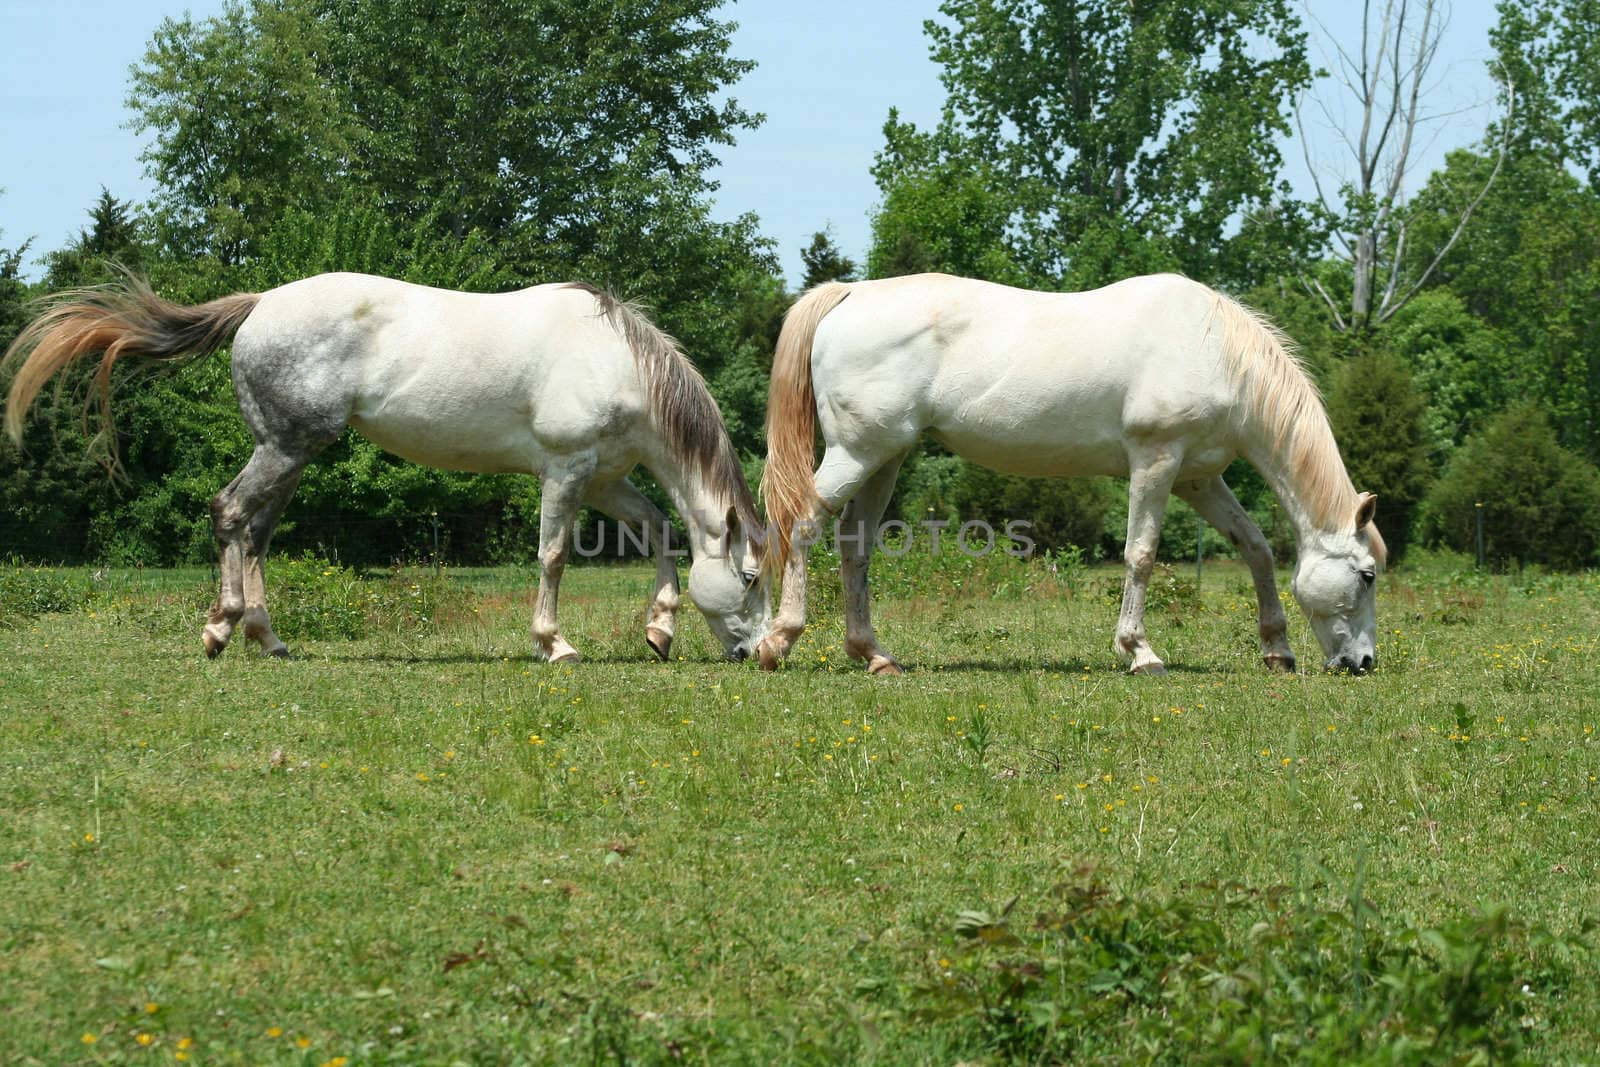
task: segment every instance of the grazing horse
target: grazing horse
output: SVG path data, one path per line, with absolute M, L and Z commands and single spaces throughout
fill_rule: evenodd
M 4 423 L 13 440 L 20 441 L 25 412 L 52 374 L 86 354 L 101 353 L 96 378 L 100 408 L 109 426 L 111 367 L 124 354 L 169 361 L 206 355 L 233 339 L 232 379 L 255 449 L 247 465 L 210 503 L 222 571 L 219 596 L 202 634 L 206 654 L 218 655 L 239 625 L 271 655 L 287 654 L 268 621 L 262 563 L 273 530 L 309 461 L 350 426 L 390 452 L 411 461 L 457 471 L 535 473 L 542 481 L 538 587 L 532 631 L 536 655 L 561 663 L 580 658 L 556 626 L 558 588 L 583 503 L 641 530 L 658 561 L 645 638 L 660 659 L 669 657 L 679 599 L 676 563 L 666 544 L 667 518 L 628 481 L 629 471 L 641 464 L 656 476 L 688 528 L 692 561 L 688 590 L 730 659 L 748 657 L 766 629 L 770 608 L 757 545 L 762 524 L 718 409 L 701 377 L 676 344 L 631 305 L 583 284 L 550 284 L 498 295 L 445 291 L 372 276 L 336 272 L 304 279 L 258 294 L 238 294 L 193 307 L 171 304 L 134 277 L 106 287 L 63 293 L 16 339 L 7 357 L 28 352 L 10 390 Z
M 772 532 L 765 563 L 784 576 L 780 610 L 759 650 L 762 666 L 772 670 L 800 636 L 805 622 L 805 548 L 795 533 L 837 514 L 846 535 L 839 539 L 847 612 L 847 651 L 875 674 L 899 674 L 899 664 L 878 645 L 869 617 L 867 574 L 872 541 L 904 458 L 924 432 L 967 459 L 1002 472 L 1038 476 L 1118 475 L 1130 478 L 1125 590 L 1113 646 L 1135 673 L 1164 672 L 1143 628 L 1145 600 L 1168 493 L 1180 495 L 1239 548 L 1257 588 L 1261 649 L 1270 668 L 1294 670 L 1268 542 L 1223 481 L 1224 468 L 1241 455 L 1257 467 L 1283 503 L 1297 533 L 1299 561 L 1292 587 L 1332 668 L 1363 672 L 1373 667 L 1376 641 L 1375 578 L 1386 552 L 1373 520 L 1377 498 L 1354 491 L 1317 393 L 1283 335 L 1254 312 L 1203 285 L 1173 274 L 1137 277 L 1086 293 L 1039 293 L 940 274 L 814 287 L 787 313 L 771 377 L 767 431 L 770 451 L 761 486 Z M 819 469 L 812 471 L 816 427 L 826 445 Z

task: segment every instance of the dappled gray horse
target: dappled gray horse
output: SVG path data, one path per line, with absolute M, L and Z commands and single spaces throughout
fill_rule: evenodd
M 500 295 L 459 293 L 359 274 L 335 273 L 303 279 L 260 294 L 237 294 L 190 308 L 164 300 L 138 279 L 55 295 L 44 313 L 21 333 L 6 356 L 24 358 L 10 390 L 4 425 L 19 442 L 26 412 L 46 380 L 76 359 L 99 352 L 96 395 L 109 428 L 111 368 L 125 354 L 166 361 L 203 356 L 233 340 L 232 377 L 243 416 L 256 444 L 248 464 L 211 502 L 221 562 L 220 594 L 202 635 L 207 655 L 218 655 L 239 625 L 270 654 L 287 653 L 269 622 L 261 559 L 307 463 L 350 426 L 394 454 L 419 463 L 461 471 L 533 473 L 542 480 L 538 589 L 532 630 L 536 654 L 553 661 L 576 661 L 579 654 L 557 629 L 557 596 L 580 505 L 587 504 L 643 532 L 658 566 L 645 632 L 649 645 L 664 661 L 669 655 L 679 600 L 676 562 L 666 550 L 666 517 L 627 480 L 631 469 L 641 464 L 657 478 L 687 526 L 692 560 L 688 591 L 730 658 L 745 659 L 766 631 L 769 609 L 759 558 L 760 520 L 719 411 L 696 370 L 677 346 L 636 308 L 586 284 L 549 284 Z

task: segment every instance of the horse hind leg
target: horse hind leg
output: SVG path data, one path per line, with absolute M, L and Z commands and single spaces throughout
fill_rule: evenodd
M 1222 478 L 1218 477 L 1178 486 L 1174 491 L 1234 544 L 1250 569 L 1258 601 L 1259 634 L 1263 658 L 1269 669 L 1293 673 L 1297 663 L 1287 640 L 1287 619 L 1276 589 L 1273 556 L 1268 540 L 1243 508 Z
M 255 515 L 249 523 L 243 558 L 243 581 L 244 611 L 241 619 L 246 637 L 257 642 L 266 654 L 281 658 L 289 656 L 288 648 L 272 629 L 267 609 L 263 561 L 279 518 L 298 485 L 301 472 L 297 470 L 292 476 Z
M 879 646 L 870 618 L 870 594 L 868 574 L 878 528 L 894 488 L 901 462 L 897 458 L 875 472 L 847 506 L 841 518 L 837 541 L 841 559 L 841 575 L 846 599 L 846 652 L 852 658 L 865 662 L 869 673 L 879 676 L 898 676 L 904 672 L 895 659 Z
M 272 446 L 259 444 L 245 468 L 211 502 L 213 526 L 219 549 L 220 587 L 218 597 L 201 634 L 206 656 L 214 658 L 228 645 L 238 624 L 245 621 L 247 634 L 261 641 L 268 651 L 281 655 L 280 646 L 266 621 L 264 590 L 259 558 L 265 542 L 258 544 L 251 528 L 266 510 L 264 529 L 267 538 L 308 459 L 288 454 Z

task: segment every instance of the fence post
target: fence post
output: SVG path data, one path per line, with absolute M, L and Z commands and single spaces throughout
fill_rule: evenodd
M 432 529 L 433 559 L 436 579 L 441 573 L 441 562 L 439 544 L 439 525 L 437 509 L 430 512 Z
M 1477 568 L 1481 570 L 1485 565 L 1484 528 L 1484 504 L 1476 501 L 1475 508 Z

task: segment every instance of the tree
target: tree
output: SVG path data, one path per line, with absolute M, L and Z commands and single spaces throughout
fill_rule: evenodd
M 134 76 L 135 126 L 156 136 L 146 161 L 162 189 L 157 203 L 174 244 L 240 263 L 289 206 L 317 210 L 355 187 L 368 191 L 385 211 L 461 240 L 475 229 L 487 235 L 519 276 L 534 277 L 592 254 L 616 210 L 681 184 L 692 198 L 714 188 L 704 177 L 719 146 L 759 121 L 725 92 L 753 64 L 728 56 L 731 25 L 711 17 L 723 0 L 619 0 L 599 5 L 570 0 L 529 0 L 488 6 L 461 0 L 419 5 L 362 0 L 253 0 L 228 5 L 220 19 L 166 21 Z
M 1313 98 L 1348 147 L 1355 170 L 1340 180 L 1336 204 L 1318 165 L 1312 160 L 1302 117 L 1296 119 L 1320 206 L 1335 223 L 1332 229 L 1339 256 L 1349 265 L 1349 296 L 1336 295 L 1309 273 L 1302 281 L 1322 298 L 1339 329 L 1360 333 L 1389 319 L 1427 284 L 1430 277 L 1459 237 L 1498 176 L 1507 151 L 1503 117 L 1493 165 L 1481 180 L 1450 199 L 1451 226 L 1430 243 L 1418 245 L 1406 205 L 1407 183 L 1414 178 L 1429 119 L 1422 102 L 1444 28 L 1443 0 L 1383 0 L 1381 10 L 1374 13 L 1373 0 L 1363 0 L 1362 37 L 1355 52 L 1338 45 L 1337 79 L 1358 107 L 1354 128 L 1344 128 L 1326 100 Z M 1507 115 L 1514 107 L 1514 88 L 1508 85 L 1502 104 Z
M 316 208 L 336 199 L 338 185 L 348 180 L 355 144 L 364 135 L 341 91 L 344 82 L 327 68 L 333 45 L 326 24 L 318 18 L 315 0 L 229 0 L 220 16 L 197 23 L 188 16 L 162 21 L 141 63 L 133 65 L 128 103 L 134 130 L 155 135 L 142 157 L 157 188 L 154 217 L 164 246 L 181 257 L 209 255 L 228 265 L 244 261 L 289 206 Z
M 109 281 L 116 267 L 138 270 L 144 266 L 146 258 L 145 245 L 129 202 L 118 200 L 102 185 L 101 193 L 89 211 L 91 226 L 80 231 L 78 237 L 65 247 L 47 254 L 44 284 L 47 291 Z
M 11 445 L 8 439 L 0 442 L 0 558 L 19 557 L 30 560 L 58 560 L 79 554 L 87 539 L 93 515 L 109 506 L 113 494 L 101 471 L 87 456 L 79 430 L 78 412 L 71 404 L 57 404 L 30 419 L 34 429 L 22 450 Z M 31 241 L 13 249 L 0 248 L 0 352 L 5 351 L 30 318 L 30 290 L 21 277 L 21 266 Z M 12 360 L 0 366 L 0 398 L 8 391 L 17 364 Z
M 994 191 L 1002 184 L 991 168 L 952 154 L 944 147 L 952 143 L 951 137 L 920 135 L 908 124 L 901 124 L 892 109 L 884 130 L 891 147 L 880 154 L 872 172 L 885 196 L 872 221 L 873 243 L 868 255 L 868 276 L 878 278 L 936 271 L 1012 284 L 1047 283 L 1029 276 L 1018 263 L 1008 236 L 1015 204 Z
M 1462 414 L 1469 423 L 1516 395 L 1541 401 L 1564 443 L 1600 459 L 1600 320 L 1592 312 L 1593 294 L 1600 289 L 1600 195 L 1582 183 L 1544 149 L 1509 159 L 1500 179 L 1436 270 L 1433 282 L 1456 296 L 1465 311 L 1483 324 L 1465 334 L 1492 332 L 1497 341 L 1476 347 L 1451 387 L 1475 392 L 1479 398 Z M 1414 201 L 1412 228 L 1424 246 L 1452 228 L 1454 190 L 1482 180 L 1495 161 L 1480 153 L 1454 152 Z M 1496 357 L 1492 370 L 1483 361 Z
M 1434 540 L 1465 552 L 1474 548 L 1478 507 L 1482 504 L 1486 556 L 1498 564 L 1535 562 L 1561 567 L 1579 567 L 1594 563 L 1600 520 L 1600 472 L 1584 458 L 1561 447 L 1551 426 L 1537 403 L 1520 401 L 1488 421 L 1483 430 L 1460 448 L 1426 499 L 1426 533 Z
M 810 244 L 800 252 L 805 274 L 801 288 L 805 290 L 826 281 L 853 281 L 857 276 L 857 267 L 853 260 L 843 254 L 833 243 L 831 228 L 813 233 Z
M 1496 7 L 1498 20 L 1490 35 L 1496 50 L 1496 63 L 1516 91 L 1519 109 L 1507 131 L 1517 155 L 1540 154 L 1586 172 L 1590 187 L 1600 183 L 1600 7 L 1591 0 L 1500 0 Z
M 892 117 L 874 172 L 889 204 L 902 177 L 920 180 L 942 168 L 987 181 L 990 196 L 1004 205 L 1005 239 L 1026 276 L 1094 284 L 1159 263 L 1218 280 L 1251 274 L 1231 233 L 1242 216 L 1262 211 L 1287 191 L 1273 182 L 1280 163 L 1275 137 L 1287 131 L 1286 103 L 1309 79 L 1302 32 L 1286 0 L 1127 3 L 1107 0 L 1061 5 L 1028 0 L 944 0 L 944 21 L 925 23 L 948 95 L 939 129 L 930 135 Z

